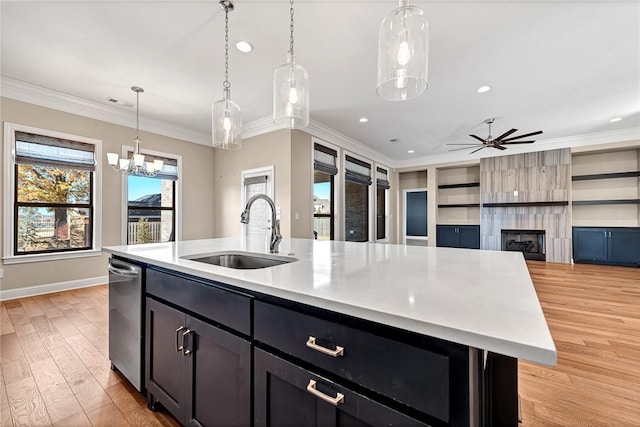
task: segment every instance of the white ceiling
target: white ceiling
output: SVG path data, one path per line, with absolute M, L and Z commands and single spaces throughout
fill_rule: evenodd
M 536 145 L 577 135 L 588 135 L 640 128 L 640 1 L 412 1 L 423 9 L 430 22 L 429 87 L 421 97 L 405 102 L 386 102 L 376 96 L 377 29 L 384 16 L 398 5 L 394 0 L 297 0 L 295 4 L 295 45 L 297 62 L 308 70 L 311 80 L 311 120 L 329 127 L 399 163 L 447 153 L 446 143 L 471 143 L 470 133 L 486 136 L 485 118 L 496 117 L 494 136 L 513 127 L 524 133 L 543 129 Z M 141 118 L 162 122 L 210 135 L 210 105 L 222 96 L 224 16 L 216 1 L 1 1 L 1 77 L 13 79 L 111 107 L 109 96 L 135 105 L 135 95 L 129 88 L 135 84 L 146 89 L 140 100 Z M 245 126 L 262 121 L 271 114 L 273 70 L 287 59 L 289 7 L 287 0 L 237 0 L 230 16 L 230 41 L 251 40 L 255 50 L 247 55 L 233 49 L 230 54 L 232 97 L 242 108 Z M 479 95 L 475 90 L 482 85 L 492 85 L 492 91 Z M 135 107 L 114 106 L 134 116 Z M 624 117 L 619 123 L 608 122 L 614 116 Z M 370 119 L 365 125 L 357 121 L 363 115 Z M 469 155 L 464 151 L 454 153 L 461 158 Z M 388 143 L 398 137 L 400 144 Z

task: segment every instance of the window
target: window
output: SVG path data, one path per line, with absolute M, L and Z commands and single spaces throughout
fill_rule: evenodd
M 372 183 L 371 176 L 371 164 L 347 155 L 345 159 L 345 241 L 352 241 L 365 242 L 369 240 L 369 187 Z
M 336 161 L 337 157 L 337 152 L 333 150 L 316 143 L 314 146 L 314 184 L 313 188 L 314 206 L 314 237 L 319 240 L 334 240 L 334 196 L 335 192 L 334 185 L 334 178 L 337 173 Z
M 6 150 L 6 168 L 10 174 L 5 181 L 5 193 L 10 195 L 5 212 L 5 260 L 18 263 L 20 258 L 24 260 L 53 259 L 61 254 L 94 251 L 99 252 L 99 232 L 96 228 L 97 221 L 95 204 L 97 183 L 96 161 L 99 141 L 91 139 L 13 124 L 5 122 Z
M 388 209 L 388 191 L 390 188 L 388 177 L 388 172 L 385 168 L 376 167 L 376 174 L 376 238 L 378 240 L 383 240 L 387 239 Z
M 265 200 L 260 199 L 255 201 L 251 207 L 249 222 L 243 228 L 243 232 L 246 238 L 247 250 L 263 252 L 269 247 L 271 220 L 271 209 Z M 273 166 L 265 167 L 242 171 L 243 187 L 243 204 L 240 213 L 250 198 L 258 194 L 264 194 L 273 199 L 272 183 L 274 170 Z
M 126 224 L 124 241 L 128 244 L 154 243 L 174 241 L 180 236 L 177 231 L 178 191 L 178 172 L 180 156 L 174 158 L 167 154 L 155 152 L 143 152 L 146 161 L 163 160 L 163 167 L 155 176 L 149 177 L 132 175 L 126 176 Z M 131 156 L 132 152 L 127 152 L 127 157 Z

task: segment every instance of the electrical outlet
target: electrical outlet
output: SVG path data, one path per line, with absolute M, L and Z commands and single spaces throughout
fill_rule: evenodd
M 516 197 L 518 197 L 518 191 L 516 190 L 513 191 L 513 196 Z

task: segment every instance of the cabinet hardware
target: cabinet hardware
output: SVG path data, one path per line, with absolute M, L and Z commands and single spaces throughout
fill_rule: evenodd
M 611 233 L 609 230 L 608 235 L 608 237 L 611 238 Z
M 336 350 L 332 350 L 316 344 L 316 338 L 310 335 L 306 343 L 306 346 L 312 349 L 327 355 L 334 357 L 340 356 L 344 356 L 344 348 L 340 346 L 336 346 Z
M 176 351 L 180 352 L 181 351 L 183 350 L 183 346 L 181 345 L 179 345 L 179 339 L 178 335 L 180 331 L 184 329 L 184 326 L 181 326 L 177 328 L 175 332 L 175 339 Z
M 607 236 L 607 232 L 606 231 L 603 232 L 604 234 L 605 239 Z
M 339 404 L 344 403 L 344 394 L 338 392 L 335 398 L 327 395 L 316 389 L 316 381 L 311 379 L 308 384 L 306 388 L 308 392 L 321 399 L 335 406 Z
M 187 329 L 186 331 L 182 333 L 182 340 L 181 345 L 182 351 L 184 356 L 191 354 L 191 350 L 187 349 L 184 344 L 185 340 L 185 337 L 193 332 L 192 330 Z

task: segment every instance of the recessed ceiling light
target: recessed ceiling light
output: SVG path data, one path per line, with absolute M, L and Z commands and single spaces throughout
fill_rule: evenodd
M 409 155 L 410 154 L 412 154 L 416 151 L 412 150 L 408 150 Z
M 243 40 L 239 40 L 236 44 L 236 48 L 241 52 L 246 53 L 250 52 L 253 50 L 253 46 L 250 42 Z
M 358 120 L 362 123 L 365 123 L 369 121 L 370 120 L 366 117 L 362 117 Z
M 479 93 L 483 93 L 487 92 L 491 90 L 491 86 L 489 86 L 485 85 L 478 88 L 477 91 Z
M 622 117 L 616 117 L 612 118 L 608 121 L 612 123 L 617 122 L 622 120 Z

